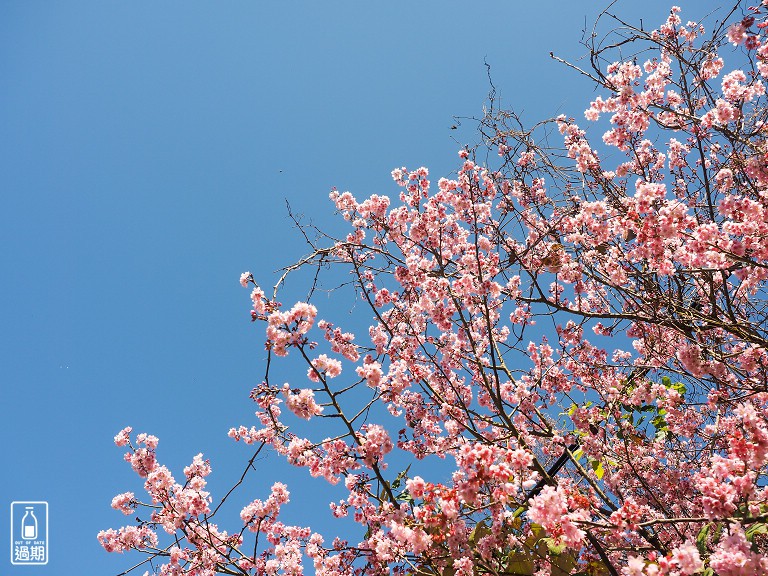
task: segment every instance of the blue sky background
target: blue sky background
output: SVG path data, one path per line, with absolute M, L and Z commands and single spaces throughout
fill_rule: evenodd
M 159 458 L 178 475 L 200 450 L 213 461 L 212 490 L 218 496 L 238 477 L 250 451 L 225 437 L 230 426 L 254 424 L 248 393 L 263 375 L 263 331 L 250 323 L 248 292 L 238 285 L 239 273 L 250 269 L 265 287 L 275 283 L 274 271 L 305 253 L 300 235 L 286 215 L 285 201 L 331 232 L 344 230 L 326 197 L 332 185 L 362 198 L 373 193 L 397 195 L 389 175 L 392 168 L 429 166 L 434 181 L 456 169 L 458 144 L 478 140 L 472 129 L 450 130 L 454 116 L 480 116 L 489 88 L 483 59 L 487 59 L 502 100 L 532 121 L 562 113 L 579 117 L 593 95 L 590 84 L 548 58 L 550 51 L 571 59 L 581 56 L 581 28 L 597 15 L 594 1 L 532 3 L 475 1 L 287 2 L 173 0 L 154 2 L 0 0 L 0 446 L 0 574 L 118 574 L 140 558 L 103 553 L 95 538 L 99 530 L 124 525 L 128 519 L 109 507 L 113 495 L 129 490 L 142 493 L 141 484 L 111 440 L 125 425 L 160 436 Z M 323 483 L 267 455 L 242 498 L 265 497 L 273 481 L 286 478 L 294 496 L 285 519 L 334 534 Z M 8 533 L 10 502 L 16 500 L 47 500 L 50 504 L 50 564 L 35 568 L 10 566 Z M 628 19 L 654 26 L 665 19 L 669 4 L 655 0 L 637 3 L 626 0 L 614 8 Z M 332 302 L 323 317 L 344 322 L 350 303 Z M 719 3 L 683 2 L 685 20 Z

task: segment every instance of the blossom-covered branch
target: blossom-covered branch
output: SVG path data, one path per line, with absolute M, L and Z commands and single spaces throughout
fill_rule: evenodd
M 768 78 L 768 1 L 754 8 L 736 4 L 708 33 L 701 22 L 683 21 L 676 6 L 661 27 L 651 31 L 619 20 L 611 35 L 587 39 L 592 69 L 578 69 L 594 81 L 599 92 L 583 114 L 591 129 L 564 115 L 527 129 L 514 113 L 491 106 L 479 123 L 483 144 L 460 151 L 456 176 L 432 182 L 427 168 L 393 170 L 398 196 L 373 195 L 361 201 L 351 193 L 332 190 L 330 198 L 349 229 L 339 238 L 302 229 L 313 250 L 285 273 L 269 296 L 246 271 L 239 280 L 251 290 L 251 319 L 263 329 L 267 359 L 263 381 L 252 390 L 258 423 L 231 429 L 233 440 L 267 447 L 339 489 L 339 500 L 328 504 L 334 517 L 350 516 L 360 527 L 358 538 L 328 540 L 310 528 L 282 524 L 279 510 L 289 502 L 288 486 L 275 481 L 268 496 L 246 505 L 232 534 L 217 528 L 206 485 L 209 463 L 196 456 L 180 484 L 156 458 L 157 438 L 139 434 L 132 445 L 128 428 L 115 438 L 151 497 L 145 505 L 131 492 L 117 496 L 112 505 L 127 514 L 148 512 L 141 523 L 98 535 L 108 551 L 138 550 L 162 561 L 159 574 L 301 574 L 311 568 L 316 574 L 567 575 L 676 576 L 698 574 L 744 576 L 768 574 L 768 500 L 765 487 L 768 458 L 768 114 L 765 85 Z M 310 301 L 282 307 L 276 292 L 298 270 L 313 270 L 312 293 L 330 270 L 332 283 L 353 285 L 357 316 L 354 327 L 339 327 Z M 296 374 L 288 384 L 272 383 L 273 364 L 287 357 Z M 161 544 L 160 527 L 171 537 Z

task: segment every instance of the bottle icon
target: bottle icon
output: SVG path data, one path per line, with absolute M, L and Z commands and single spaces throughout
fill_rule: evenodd
M 34 514 L 34 507 L 25 507 L 26 510 L 21 522 L 22 532 L 22 536 L 24 539 L 33 540 L 37 538 L 37 534 L 38 528 L 37 519 Z

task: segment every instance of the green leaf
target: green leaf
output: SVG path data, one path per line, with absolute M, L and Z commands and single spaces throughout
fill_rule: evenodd
M 745 534 L 748 541 L 752 542 L 755 535 L 768 533 L 768 528 L 765 523 L 759 522 L 754 524 L 753 524 L 748 528 L 746 529 Z
M 590 463 L 597 478 L 600 480 L 604 477 L 604 469 L 602 461 L 592 460 Z
M 509 554 L 505 574 L 516 576 L 532 576 L 534 573 L 534 562 L 531 555 L 521 552 L 513 552 Z
M 722 523 L 716 523 L 715 526 L 712 538 L 713 542 L 715 543 L 719 542 L 721 536 L 723 531 L 724 524 Z
M 394 490 L 398 489 L 401 485 L 404 478 L 406 478 L 408 472 L 410 467 L 410 463 L 407 468 L 399 473 L 393 482 L 392 481 L 391 488 Z
M 671 387 L 672 383 L 670 378 L 667 376 L 663 376 L 661 380 L 662 384 L 663 385 L 667 388 Z
M 566 545 L 563 543 L 557 543 L 556 540 L 550 537 L 548 537 L 541 540 L 547 547 L 550 553 L 556 556 L 562 555 L 566 549 Z
M 490 533 L 489 527 L 485 525 L 484 520 L 475 525 L 469 536 L 469 542 L 472 547 L 476 546 L 479 540 Z
M 603 576 L 611 574 L 608 569 L 602 561 L 594 560 L 590 562 L 589 561 L 587 573 L 590 576 Z
M 530 523 L 529 528 L 530 530 L 530 534 L 524 543 L 527 547 L 532 549 L 537 546 L 540 540 L 546 536 L 546 532 L 544 528 L 540 525 L 535 523 Z
M 381 487 L 379 494 L 379 499 L 383 501 L 387 499 L 387 495 L 388 493 L 387 488 L 391 488 L 389 481 L 385 480 L 384 480 L 383 484 L 381 484 L 380 483 Z
M 397 500 L 411 504 L 413 504 L 414 503 L 414 499 L 412 495 L 406 490 L 405 489 L 402 493 L 397 496 Z
M 535 551 L 536 554 L 540 556 L 545 554 L 546 546 L 544 540 L 546 537 L 546 532 L 542 525 L 534 523 L 530 523 L 530 534 L 525 541 L 525 547 L 530 550 Z
M 687 388 L 684 383 L 680 382 L 676 382 L 676 383 L 672 385 L 672 388 L 678 392 L 681 396 L 685 396 L 687 392 Z
M 707 552 L 707 540 L 712 524 L 710 523 L 706 523 L 699 532 L 696 538 L 696 545 L 700 555 L 705 555 Z
M 549 559 L 551 563 L 551 576 L 566 576 L 570 575 L 577 562 L 576 558 L 571 551 L 552 556 Z

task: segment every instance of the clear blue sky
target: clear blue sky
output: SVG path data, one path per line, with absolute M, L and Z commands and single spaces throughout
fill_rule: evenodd
M 125 425 L 160 436 L 159 458 L 177 473 L 200 451 L 213 460 L 212 488 L 217 496 L 238 476 L 249 452 L 225 437 L 230 426 L 254 423 L 248 393 L 263 375 L 263 333 L 249 322 L 248 292 L 238 285 L 239 273 L 249 269 L 268 287 L 275 281 L 274 270 L 302 256 L 303 246 L 286 213 L 285 200 L 325 228 L 338 230 L 327 195 L 332 185 L 359 196 L 397 193 L 388 175 L 394 167 L 428 165 L 435 180 L 456 168 L 458 142 L 476 142 L 473 130 L 450 130 L 454 116 L 480 116 L 489 87 L 483 62 L 486 58 L 504 102 L 534 120 L 562 113 L 579 117 L 593 94 L 590 85 L 549 58 L 549 51 L 575 59 L 583 22 L 592 23 L 596 10 L 594 1 L 538 3 L 473 1 L 293 2 L 165 0 L 156 2 L 0 0 L 0 468 L 0 575 L 118 574 L 139 559 L 104 553 L 96 541 L 97 531 L 129 521 L 109 506 L 114 494 L 142 488 L 111 439 Z M 13 500 L 47 500 L 50 504 L 50 563 L 44 567 L 12 567 L 9 560 L 9 508 Z M 326 503 L 314 496 L 323 484 L 271 457 L 260 462 L 264 472 L 250 484 L 245 498 L 265 497 L 273 480 L 287 477 L 294 496 L 288 520 L 333 532 Z M 666 17 L 668 4 L 655 0 L 638 3 L 625 0 L 615 10 L 653 27 Z M 718 2 L 683 2 L 685 19 Z M 332 308 L 342 315 L 349 308 L 336 301 Z

